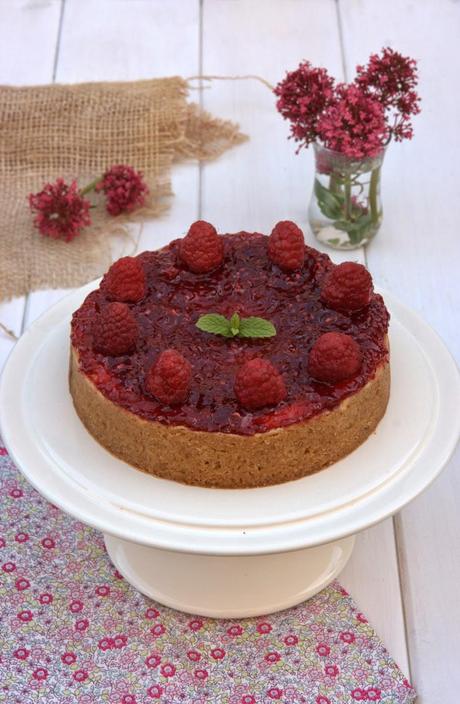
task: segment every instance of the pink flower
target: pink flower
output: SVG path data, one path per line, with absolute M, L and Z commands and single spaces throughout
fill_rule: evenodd
M 33 617 L 33 615 L 32 611 L 28 610 L 23 610 L 17 614 L 18 619 L 23 622 L 28 622 L 32 621 Z
M 145 660 L 145 664 L 146 664 L 148 668 L 156 668 L 161 662 L 161 656 L 157 654 L 150 654 Z
M 7 562 L 2 565 L 2 570 L 7 573 L 10 573 L 16 570 L 16 565 L 12 562 Z
M 21 647 L 14 651 L 14 655 L 17 659 L 24 660 L 29 656 L 30 652 L 28 649 Z
M 340 639 L 344 642 L 348 644 L 353 643 L 355 640 L 355 636 L 352 632 L 346 631 L 341 633 L 340 634 Z
M 21 489 L 17 488 L 13 488 L 10 492 L 9 495 L 10 497 L 15 498 L 20 498 L 23 496 L 23 492 Z
M 88 678 L 88 674 L 86 670 L 78 670 L 73 673 L 73 679 L 78 682 L 82 682 L 86 680 Z
M 89 625 L 89 623 L 88 619 L 79 619 L 75 624 L 75 629 L 80 632 L 81 632 L 87 629 Z
M 15 538 L 16 542 L 23 543 L 29 540 L 29 536 L 28 534 L 23 532 L 20 532 L 16 534 Z
M 27 579 L 23 578 L 20 578 L 16 580 L 15 585 L 17 590 L 20 591 L 24 590 L 30 587 L 30 583 Z
M 55 541 L 50 537 L 46 537 L 42 539 L 41 543 L 43 547 L 47 549 L 51 549 L 55 547 Z
M 316 697 L 315 704 L 331 704 L 330 699 L 327 697 L 323 695 L 319 695 Z
M 155 638 L 159 637 L 165 633 L 166 629 L 164 625 L 160 623 L 158 623 L 150 629 L 150 631 Z
M 367 688 L 367 699 L 371 701 L 379 701 L 381 698 L 381 690 L 376 688 Z
M 271 632 L 272 631 L 272 627 L 270 623 L 266 622 L 262 622 L 257 625 L 257 632 L 260 634 L 267 634 Z
M 136 704 L 136 699 L 134 695 L 130 694 L 124 694 L 121 700 L 121 704 Z
M 200 630 L 203 626 L 203 621 L 200 619 L 194 619 L 190 621 L 188 625 L 189 625 L 190 630 L 195 631 L 196 631 Z
M 316 652 L 321 656 L 328 656 L 330 653 L 330 648 L 327 644 L 323 643 L 319 643 L 316 648 Z
M 356 616 L 357 620 L 361 622 L 362 623 L 368 623 L 368 621 L 366 617 L 361 613 L 358 613 Z
M 270 652 L 266 654 L 265 659 L 268 663 L 273 664 L 279 662 L 281 658 L 280 654 L 277 652 Z
M 120 634 L 113 637 L 113 645 L 116 649 L 120 649 L 126 646 L 127 644 L 127 636 L 122 634 Z
M 61 656 L 61 660 L 65 665 L 70 665 L 76 662 L 77 658 L 76 654 L 72 652 L 66 652 Z
M 151 686 L 151 687 L 147 689 L 147 693 L 151 698 L 158 699 L 160 698 L 164 691 L 164 688 L 157 684 Z
M 105 638 L 100 639 L 98 643 L 98 648 L 103 651 L 109 650 L 113 648 L 114 644 L 113 639 L 108 637 L 103 637 Z
M 198 651 L 194 650 L 191 650 L 187 652 L 187 657 L 193 662 L 197 662 L 201 659 L 201 655 Z
M 36 213 L 33 223 L 39 230 L 42 235 L 57 239 L 61 239 L 68 242 L 75 238 L 83 228 L 91 224 L 91 219 L 89 213 L 90 203 L 79 194 L 76 180 L 69 185 L 60 177 L 54 184 L 47 183 L 39 193 L 29 195 L 29 204 L 32 211 Z
M 176 669 L 174 665 L 170 663 L 166 663 L 161 666 L 160 671 L 162 675 L 168 678 L 174 676 L 176 672 Z
M 215 648 L 211 650 L 211 657 L 216 660 L 220 660 L 224 658 L 225 654 L 225 650 L 221 648 Z
M 356 701 L 364 701 L 368 699 L 367 692 L 363 689 L 359 688 L 355 688 L 351 693 L 352 698 Z
M 367 66 L 357 66 L 356 84 L 381 103 L 388 112 L 393 123 L 390 129 L 396 141 L 400 141 L 405 138 L 412 139 L 413 131 L 410 117 L 420 112 L 420 99 L 415 90 L 418 82 L 417 69 L 417 61 L 404 56 L 388 47 L 381 50 L 381 55 L 371 54 Z
M 299 639 L 298 638 L 296 635 L 289 635 L 285 637 L 284 640 L 285 645 L 289 646 L 293 646 L 297 644 Z
M 5 456 L 7 455 L 7 451 L 5 447 L 0 447 L 0 456 Z
M 110 587 L 106 585 L 104 585 L 96 587 L 95 592 L 98 596 L 100 596 L 104 597 L 109 595 L 110 593 Z
M 197 669 L 199 670 L 195 670 L 194 674 L 196 678 L 203 681 L 207 679 L 208 675 L 208 674 L 207 670 L 201 669 Z
M 145 617 L 148 619 L 153 619 L 159 616 L 161 614 L 160 613 L 156 608 L 150 607 L 145 611 Z
M 82 611 L 84 607 L 84 605 L 82 601 L 77 599 L 78 600 L 73 600 L 69 605 L 69 610 L 73 613 L 78 613 Z
M 256 700 L 254 696 L 250 695 L 243 695 L 243 696 L 241 699 L 241 704 L 256 704 Z
M 53 602 L 53 595 L 49 593 L 42 593 L 38 598 L 39 602 L 44 605 L 49 604 Z
M 324 68 L 315 68 L 307 61 L 301 63 L 297 69 L 287 73 L 286 77 L 275 87 L 274 92 L 278 97 L 276 107 L 283 117 L 291 122 L 291 137 L 300 143 L 299 149 L 303 146 L 307 146 L 315 140 L 317 135 L 317 125 L 319 117 L 328 106 L 333 98 L 334 79 L 330 77 Z
M 274 700 L 278 700 L 281 699 L 283 692 L 280 688 L 276 687 L 272 687 L 266 693 L 268 697 Z
M 234 637 L 242 635 L 243 631 L 242 625 L 236 624 L 231 626 L 227 629 L 227 634 L 232 637 Z
M 144 181 L 142 172 L 135 171 L 132 167 L 125 165 L 114 165 L 104 174 L 102 179 L 96 186 L 96 191 L 104 191 L 107 199 L 106 204 L 107 211 L 112 215 L 117 215 L 124 212 L 132 212 L 135 208 L 143 205 L 148 191 L 148 187 Z
M 0 537 L 0 548 L 4 548 L 6 544 L 6 543 L 5 539 L 2 537 Z
M 383 106 L 375 99 L 367 95 L 355 84 L 341 84 L 336 91 L 336 98 L 323 113 L 319 119 L 317 129 L 319 137 L 328 148 L 341 153 L 351 158 L 360 159 L 364 157 L 374 157 L 380 154 L 389 136 L 385 118 Z
M 48 672 L 46 668 L 38 668 L 36 669 L 35 669 L 32 675 L 35 680 L 42 681 L 48 678 Z
M 335 665 L 326 665 L 325 668 L 325 674 L 332 677 L 337 676 L 339 672 L 339 668 Z

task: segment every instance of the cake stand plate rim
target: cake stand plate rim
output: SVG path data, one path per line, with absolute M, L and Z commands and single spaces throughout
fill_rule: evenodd
M 24 448 L 24 428 L 17 427 L 15 411 L 20 409 L 22 395 L 14 393 L 18 380 L 15 365 L 19 350 L 31 342 L 31 336 L 39 336 L 43 321 L 51 311 L 47 311 L 25 334 L 11 354 L 4 371 L 0 387 L 0 422 L 5 442 L 13 458 L 31 483 L 47 498 L 67 512 L 107 533 L 136 542 L 172 550 L 210 554 L 260 554 L 287 551 L 320 544 L 352 534 L 382 520 L 398 510 L 422 491 L 434 480 L 453 452 L 460 428 L 460 419 L 457 414 L 452 415 L 448 431 L 444 431 L 443 444 L 431 459 L 430 469 L 418 483 L 414 483 L 414 471 L 403 478 L 398 496 L 394 497 L 394 487 L 383 487 L 377 506 L 373 495 L 364 500 L 361 507 L 349 506 L 344 515 L 318 516 L 305 520 L 297 520 L 286 523 L 250 526 L 210 527 L 185 524 L 169 525 L 165 522 L 128 515 L 115 506 L 102 509 L 95 498 L 82 491 L 77 498 L 75 488 L 65 485 L 59 486 L 59 478 L 55 472 L 54 481 L 47 482 L 34 471 L 37 447 Z M 391 306 L 406 312 L 416 329 L 415 334 L 426 336 L 431 346 L 432 367 L 443 377 L 441 407 L 444 417 L 450 408 L 454 409 L 460 398 L 460 384 L 456 366 L 445 346 L 436 334 L 421 318 L 394 299 L 390 294 L 384 293 Z M 93 282 L 79 290 L 81 296 L 90 291 L 98 282 Z M 66 307 L 65 299 L 73 300 L 74 292 L 54 306 Z M 435 362 L 441 356 L 438 367 Z

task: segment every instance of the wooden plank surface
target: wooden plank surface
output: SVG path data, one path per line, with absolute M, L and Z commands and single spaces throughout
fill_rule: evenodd
M 346 60 L 350 71 L 372 52 L 387 44 L 419 60 L 422 113 L 414 120 L 415 136 L 412 142 L 390 145 L 383 170 L 383 195 L 384 217 L 382 230 L 368 250 L 369 265 L 379 281 L 427 320 L 443 338 L 458 360 L 460 356 L 460 336 L 458 332 L 458 316 L 460 293 L 458 270 L 460 259 L 458 224 L 460 220 L 460 201 L 458 193 L 458 174 L 460 158 L 460 141 L 458 137 L 458 78 L 460 71 L 458 40 L 460 36 L 460 4 L 443 0 L 434 3 L 429 1 L 357 2 L 353 0 L 339 0 Z M 459 650 L 460 610 L 458 603 L 458 585 L 460 581 L 460 521 L 458 507 L 460 492 L 460 455 L 458 451 L 440 478 L 425 492 L 402 511 L 395 519 L 412 676 L 420 695 L 421 704 L 456 702 L 460 688 L 460 669 L 455 654 Z
M 52 0 L 44 4 L 38 0 L 32 1 L 3 0 L 0 4 L 0 83 L 18 85 L 38 83 L 47 83 L 52 81 L 59 28 L 61 5 L 61 0 Z M 25 307 L 25 296 L 6 302 L 0 303 L 0 322 L 19 336 L 22 332 Z M 15 342 L 0 329 L 0 370 Z

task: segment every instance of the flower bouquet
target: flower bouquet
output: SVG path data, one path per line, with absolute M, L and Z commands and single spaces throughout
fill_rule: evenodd
M 297 151 L 314 144 L 316 171 L 309 211 L 309 220 L 312 230 L 319 241 L 337 249 L 352 249 L 366 244 L 376 235 L 382 220 L 382 208 L 380 198 L 380 175 L 386 147 L 391 140 L 399 141 L 412 138 L 413 132 L 411 117 L 420 111 L 419 98 L 415 90 L 417 83 L 417 62 L 389 48 L 384 48 L 380 55 L 372 54 L 367 65 L 357 67 L 357 76 L 351 84 L 336 83 L 324 68 L 315 68 L 306 60 L 295 71 L 289 72 L 274 90 L 277 99 L 277 108 L 283 117 L 291 122 L 291 138 L 300 143 Z

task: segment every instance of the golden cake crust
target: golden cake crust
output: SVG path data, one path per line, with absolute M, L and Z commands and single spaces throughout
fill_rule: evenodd
M 352 452 L 367 439 L 385 413 L 390 391 L 390 366 L 387 359 L 378 367 L 374 376 L 359 391 L 345 399 L 335 408 L 298 423 L 250 436 L 217 432 L 192 430 L 184 426 L 168 426 L 156 421 L 145 420 L 107 399 L 79 367 L 78 351 L 72 347 L 70 362 L 70 390 L 76 411 L 87 429 L 102 446 L 131 465 L 157 476 L 189 484 L 207 487 L 232 488 L 260 487 L 297 479 L 326 467 Z

